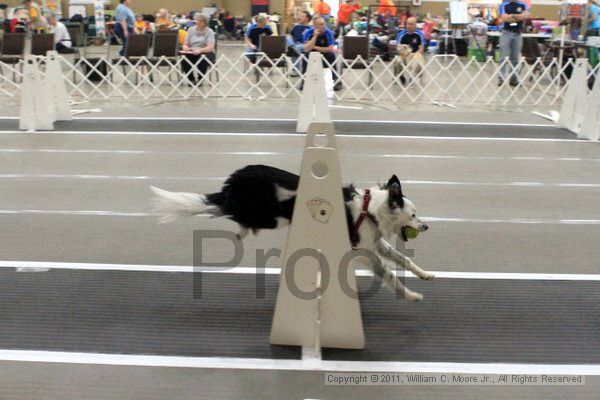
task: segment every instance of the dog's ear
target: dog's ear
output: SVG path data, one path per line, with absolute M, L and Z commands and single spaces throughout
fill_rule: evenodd
M 397 176 L 393 175 L 390 179 L 387 184 L 388 198 L 388 204 L 391 209 L 398 208 L 404 208 L 404 198 L 400 182 Z

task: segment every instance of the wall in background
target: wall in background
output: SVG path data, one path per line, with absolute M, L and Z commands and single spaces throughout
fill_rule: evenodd
M 209 6 L 214 3 L 219 7 L 223 7 L 231 12 L 234 16 L 241 15 L 248 17 L 250 13 L 250 0 L 176 0 L 172 1 L 160 0 L 133 0 L 133 8 L 134 12 L 139 13 L 149 14 L 154 12 L 160 8 L 167 6 L 170 11 L 183 12 L 187 12 L 193 9 L 200 9 L 205 6 Z M 559 7 L 555 5 L 543 4 L 539 4 L 534 0 L 531 13 L 535 16 L 555 20 L 558 18 Z M 423 0 L 423 7 L 413 8 L 423 15 L 428 12 L 434 15 L 443 15 L 448 6 L 448 2 L 432 1 Z M 272 12 L 276 12 L 283 15 L 285 11 L 285 6 L 286 0 L 270 0 L 270 8 Z M 0 0 L 0 2 L 13 6 L 20 5 L 22 0 Z M 377 0 L 358 0 L 363 5 L 372 4 L 376 4 Z M 68 0 L 63 0 L 63 10 L 68 10 Z M 112 0 L 113 8 L 119 4 L 119 0 Z

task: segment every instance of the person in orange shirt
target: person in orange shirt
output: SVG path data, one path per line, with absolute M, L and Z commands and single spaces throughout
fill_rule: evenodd
M 382 15 L 396 15 L 396 9 L 392 0 L 379 0 L 379 6 L 377 9 L 377 14 Z
M 316 5 L 315 10 L 324 20 L 325 21 L 327 26 L 329 26 L 331 15 L 331 8 L 324 0 L 320 0 L 320 2 Z
M 347 1 L 339 6 L 338 15 L 338 23 L 340 27 L 342 27 L 350 23 L 352 13 L 353 13 L 360 9 L 360 4 L 353 0 L 345 0 Z

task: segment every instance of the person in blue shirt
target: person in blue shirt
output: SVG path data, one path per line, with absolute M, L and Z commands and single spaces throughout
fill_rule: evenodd
M 506 58 L 509 58 L 511 66 L 510 86 L 516 86 L 519 84 L 517 75 L 514 67 L 518 64 L 523 42 L 522 33 L 524 23 L 530 16 L 528 5 L 520 0 L 506 0 L 499 6 L 499 14 L 500 18 L 503 23 L 500 44 L 501 59 L 503 64 L 500 70 L 499 87 L 503 84 L 506 77 Z
M 334 91 L 338 91 L 342 89 L 342 83 L 337 72 L 337 68 L 335 42 L 332 31 L 327 28 L 324 20 L 320 17 L 314 19 L 313 27 L 308 29 L 304 32 L 304 53 L 306 58 L 303 63 L 303 74 L 307 73 L 306 72 L 309 53 L 315 51 L 320 53 L 327 62 L 328 63 L 323 66 L 331 68 L 332 76 L 334 83 Z M 301 85 L 302 90 L 303 85 Z
M 417 29 L 417 22 L 416 18 L 412 17 L 406 20 L 406 30 L 402 30 L 397 34 L 396 39 L 397 46 L 402 44 L 410 46 L 413 53 L 419 52 L 417 53 L 423 54 L 427 43 L 425 36 L 421 31 Z
M 600 32 L 600 7 L 592 0 L 588 0 L 589 20 L 588 18 L 589 23 L 586 35 L 586 38 L 590 36 L 598 36 Z
M 267 25 L 267 21 L 266 17 L 262 16 L 258 16 L 256 19 L 256 23 L 252 24 L 247 30 L 245 34 L 245 42 L 247 46 L 247 53 L 253 53 L 259 51 L 260 41 L 260 37 L 263 35 L 271 36 L 273 33 L 271 27 Z
M 115 11 L 115 18 L 116 22 L 114 30 L 115 34 L 121 39 L 122 43 L 122 47 L 120 51 L 119 50 L 119 55 L 123 57 L 127 55 L 125 53 L 126 49 L 126 45 L 129 35 L 134 33 L 135 16 L 131 8 L 131 0 L 120 0 L 120 3 L 117 7 Z
M 299 17 L 299 23 L 293 27 L 290 33 L 286 37 L 287 46 L 293 50 L 298 56 L 292 57 L 292 62 L 295 66 L 299 57 L 304 51 L 304 34 L 306 30 L 310 28 L 310 23 L 312 19 L 312 15 L 307 11 L 303 11 Z

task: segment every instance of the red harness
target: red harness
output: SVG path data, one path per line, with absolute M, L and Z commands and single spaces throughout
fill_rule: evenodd
M 363 208 L 354 226 L 354 232 L 355 234 L 352 240 L 352 246 L 353 250 L 357 250 L 358 243 L 356 239 L 358 236 L 358 232 L 360 227 L 365 219 L 365 218 L 369 218 L 369 220 L 377 226 L 378 224 L 376 217 L 368 212 L 368 207 L 371 201 L 371 197 L 370 190 L 366 188 L 364 196 Z

